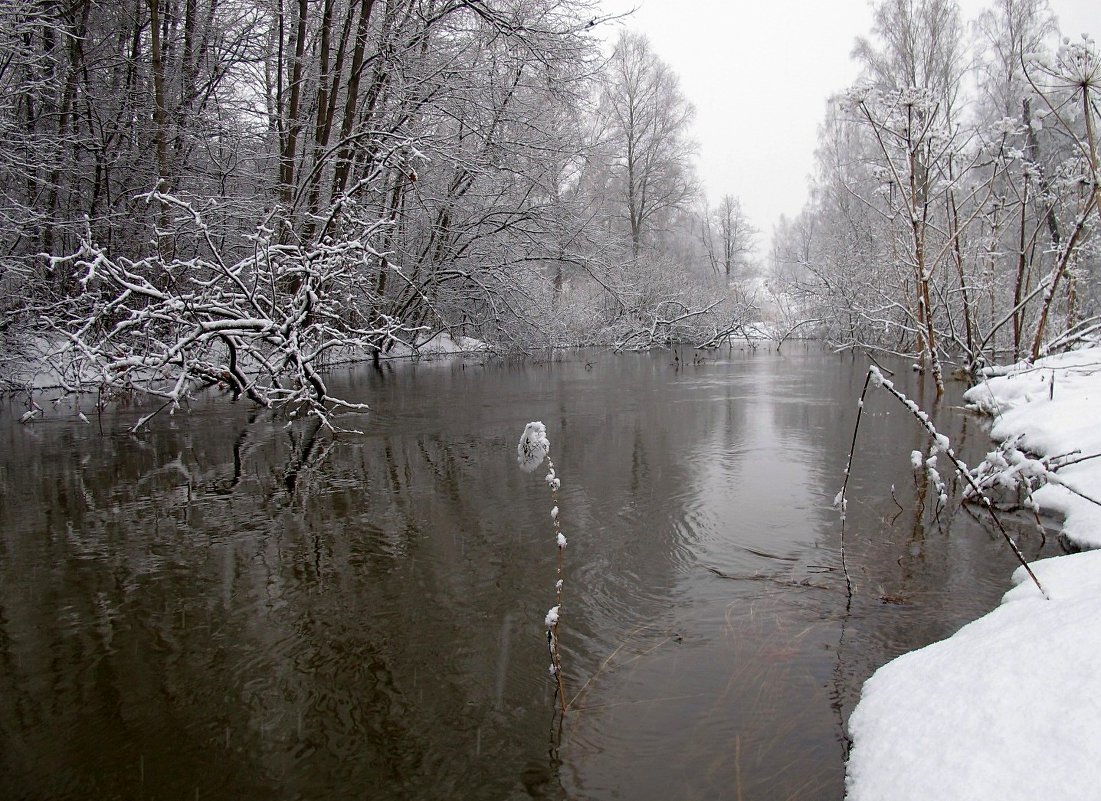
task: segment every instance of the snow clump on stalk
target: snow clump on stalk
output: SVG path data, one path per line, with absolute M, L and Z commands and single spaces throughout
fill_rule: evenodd
M 541 422 L 531 422 L 526 426 L 517 448 L 519 466 L 523 471 L 530 473 L 535 471 L 548 455 L 550 446 L 546 433 L 545 425 Z
M 554 531 L 554 539 L 557 551 L 557 576 L 555 584 L 556 603 L 547 613 L 544 620 L 548 649 L 551 661 L 549 670 L 556 683 L 556 691 L 562 713 L 566 711 L 567 704 L 559 649 L 558 630 L 562 598 L 564 563 L 564 551 L 568 542 L 560 527 L 560 511 L 557 492 L 562 487 L 549 454 L 550 444 L 546 434 L 546 426 L 541 422 L 529 422 L 525 428 L 517 447 L 517 459 L 519 467 L 526 472 L 532 473 L 545 461 L 549 469 L 545 479 L 552 496 L 552 506 L 550 513 Z

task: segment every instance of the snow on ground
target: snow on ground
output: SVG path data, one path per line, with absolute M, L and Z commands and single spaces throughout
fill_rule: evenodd
M 1053 456 L 1080 450 L 1082 457 L 1101 453 L 1101 347 L 1045 358 L 1032 365 L 1012 367 L 1003 375 L 992 377 L 968 391 L 966 397 L 969 402 L 996 416 L 991 435 L 999 440 L 1023 434 L 1018 447 L 1037 454 Z M 1068 538 L 1082 546 L 1101 547 L 1101 506 L 1071 492 L 1067 487 L 1101 501 L 1101 457 L 1071 465 L 1060 470 L 1059 475 L 1065 486 L 1049 484 L 1035 492 L 1035 498 L 1045 510 L 1064 516 L 1063 529 Z
M 56 388 L 64 383 L 56 366 L 56 356 L 60 343 L 43 337 L 35 337 L 18 344 L 17 353 L 13 355 L 10 342 L 0 343 L 6 352 L 4 361 L 0 368 L 0 389 L 35 389 Z M 95 381 L 95 376 L 88 373 L 88 381 Z
M 488 346 L 484 341 L 464 336 L 452 337 L 447 331 L 435 334 L 427 335 L 419 335 L 414 348 L 399 344 L 394 346 L 387 354 L 387 358 L 403 358 L 415 355 L 441 355 L 484 352 L 488 350 Z
M 12 389 L 57 389 L 65 383 L 57 369 L 55 356 L 61 346 L 60 342 L 37 337 L 21 344 L 19 357 L 8 357 L 0 366 L 0 391 Z M 386 359 L 403 359 L 415 357 L 483 353 L 490 351 L 490 346 L 482 340 L 465 336 L 452 337 L 448 332 L 433 334 L 420 334 L 412 345 L 396 344 L 381 358 Z M 326 364 L 365 362 L 371 357 L 360 348 L 333 348 L 328 351 Z M 85 370 L 82 377 L 88 385 L 95 385 L 100 377 L 89 370 Z
M 848 726 L 853 743 L 845 779 L 849 801 L 916 801 L 966 799 L 1093 801 L 1101 798 L 1101 697 L 1089 681 L 1101 664 L 1101 550 L 1037 561 L 1031 565 L 1051 599 L 1045 599 L 1020 568 L 999 607 L 945 640 L 900 657 L 879 669 L 866 683 Z M 967 400 L 997 415 L 992 434 L 999 439 L 1023 435 L 1021 447 L 1039 455 L 1058 455 L 1081 449 L 1083 457 L 1101 452 L 1101 348 L 1070 353 L 1010 369 L 969 391 Z M 1053 484 L 1034 495 L 1046 509 L 1066 515 L 1066 533 L 1079 543 L 1101 545 L 1101 517 L 1096 506 Z M 1101 497 L 1101 457 L 1059 470 L 1062 481 L 1093 497 Z
M 1032 567 L 1052 598 L 1046 601 L 1020 567 L 1013 577 L 1017 585 L 1005 595 L 1001 606 L 943 641 L 895 659 L 877 671 L 864 685 L 861 699 L 848 725 L 854 745 L 846 772 L 849 801 L 882 801 L 975 799 L 1084 801 L 1101 797 L 1101 699 L 1088 677 L 1095 674 L 1101 652 L 1101 550 L 1037 561 Z

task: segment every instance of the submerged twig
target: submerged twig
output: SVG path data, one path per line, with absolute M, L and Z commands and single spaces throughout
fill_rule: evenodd
M 863 410 L 865 399 L 871 379 L 871 370 L 877 368 L 870 368 L 865 380 L 858 403 L 858 411 L 844 473 L 844 480 L 841 490 L 834 499 L 834 506 L 839 509 L 841 520 L 840 554 L 846 585 L 847 596 L 850 602 L 853 594 L 851 578 L 848 570 L 846 554 L 846 545 L 847 491 Z
M 933 438 L 938 447 L 953 463 L 959 476 L 968 483 L 972 491 L 979 497 L 999 532 L 1011 549 L 1015 557 L 1044 597 L 1050 597 L 1018 547 L 1002 524 L 991 502 L 981 490 L 966 464 L 956 456 L 951 447 L 948 438 L 938 432 L 928 417 L 917 404 L 894 387 L 893 383 L 884 377 L 877 367 L 873 366 L 868 369 L 868 377 L 865 383 L 865 391 L 870 381 L 890 394 L 911 412 L 911 413 Z M 861 399 L 861 407 L 864 396 L 862 392 Z M 849 477 L 846 473 L 846 486 Z M 854 429 L 854 448 L 856 438 Z

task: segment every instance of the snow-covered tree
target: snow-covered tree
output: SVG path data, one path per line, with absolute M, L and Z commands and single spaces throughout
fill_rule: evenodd
M 801 218 L 804 245 L 774 241 L 774 283 L 819 311 L 829 338 L 840 346 L 883 350 L 921 358 L 939 386 L 943 383 L 942 359 L 958 359 L 970 368 L 1000 356 L 1031 357 L 1093 329 L 1096 210 L 1096 78 L 1092 42 L 1066 43 L 1050 58 L 1036 55 L 1048 50 L 1053 23 L 1047 4 L 1038 0 L 1000 0 L 974 25 L 977 60 L 967 61 L 958 7 L 950 0 L 884 0 L 874 5 L 872 35 L 859 39 L 853 53 L 864 68 L 862 80 L 830 107 L 820 135 L 812 197 Z M 777 231 L 777 237 L 799 236 L 790 226 Z
M 697 191 L 692 162 L 694 147 L 688 133 L 696 111 L 682 93 L 676 73 L 654 53 L 647 37 L 624 31 L 616 43 L 601 96 L 601 118 L 604 123 L 616 203 L 615 213 L 626 223 L 633 255 L 637 258 L 651 229 L 660 226 L 666 216 L 689 205 Z
M 754 249 L 757 230 L 751 223 L 738 198 L 727 193 L 720 200 L 717 208 L 705 210 L 701 224 L 701 237 L 711 266 L 717 274 L 724 276 L 728 284 L 737 277 L 738 270 L 745 268 L 747 259 Z

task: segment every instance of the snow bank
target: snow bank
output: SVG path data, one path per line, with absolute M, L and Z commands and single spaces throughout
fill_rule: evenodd
M 1101 697 L 1088 682 L 1101 658 L 1101 550 L 1033 562 L 1032 567 L 1051 597 L 1046 601 L 1020 568 L 1012 575 L 1014 585 L 996 609 L 945 640 L 900 657 L 879 669 L 865 684 L 848 726 L 853 742 L 845 779 L 849 801 L 996 799 L 1000 801 L 1101 799 Z M 1039 455 L 1052 456 L 1080 450 L 1083 456 L 1101 453 L 1101 348 L 1047 358 L 1034 365 L 1014 367 L 968 391 L 967 400 L 996 417 L 992 433 L 996 439 L 1021 438 L 1018 446 Z M 1033 496 L 1042 506 L 1065 516 L 1065 533 L 1079 545 L 1101 545 L 1101 507 L 1051 483 Z M 1101 457 L 1060 469 L 1061 480 L 1078 491 L 1101 499 Z
M 418 336 L 415 346 L 411 347 L 401 344 L 394 345 L 387 353 L 385 358 L 405 358 L 416 355 L 422 356 L 473 353 L 483 352 L 489 350 L 488 344 L 481 340 L 464 336 L 452 337 L 449 333 L 444 332 L 439 334 Z
M 63 342 L 36 337 L 21 343 L 18 354 L 7 354 L 0 366 L 0 390 L 21 389 L 55 389 L 65 384 L 56 366 L 56 353 L 60 351 Z M 484 353 L 492 350 L 486 342 L 472 337 L 460 336 L 454 337 L 445 332 L 433 335 L 419 335 L 414 346 L 398 343 L 382 357 L 386 359 L 402 359 L 419 356 Z M 371 357 L 359 348 L 331 348 L 327 353 L 326 366 L 367 361 Z M 101 377 L 86 367 L 79 379 L 89 385 L 97 384 Z
M 0 366 L 0 388 L 5 389 L 33 390 L 58 388 L 65 383 L 56 365 L 56 354 L 60 349 L 62 344 L 61 340 L 52 341 L 43 337 L 33 337 L 19 342 L 14 353 L 9 350 L 5 352 L 3 362 Z M 98 376 L 86 371 L 83 377 L 90 382 L 94 382 Z M 5 349 L 9 349 L 12 343 L 2 342 Z
M 1017 447 L 1039 455 L 1052 456 L 1080 451 L 1083 456 L 1101 454 L 1101 347 L 1045 358 L 1032 365 L 1018 365 L 998 376 L 991 377 L 967 392 L 965 397 L 971 405 L 996 416 L 991 435 L 999 440 L 1023 435 Z M 1063 531 L 1072 542 L 1085 547 L 1101 547 L 1101 506 L 1073 493 L 1067 487 L 1092 498 L 1101 500 L 1101 458 L 1084 461 L 1061 469 L 1058 474 L 1064 485 L 1048 484 L 1034 494 L 1035 499 L 1045 510 L 1064 516 Z
M 850 801 L 886 801 L 972 799 L 1024 800 L 1047 799 L 1096 799 L 1101 797 L 1101 698 L 1087 682 L 1101 656 L 1101 550 L 1038 561 L 1032 567 L 1053 598 L 1046 602 L 1021 568 L 1012 577 L 1017 586 L 1004 595 L 1002 605 L 946 640 L 897 658 L 876 672 L 864 685 L 861 700 L 849 720 L 854 745 L 847 768 L 846 784 Z

